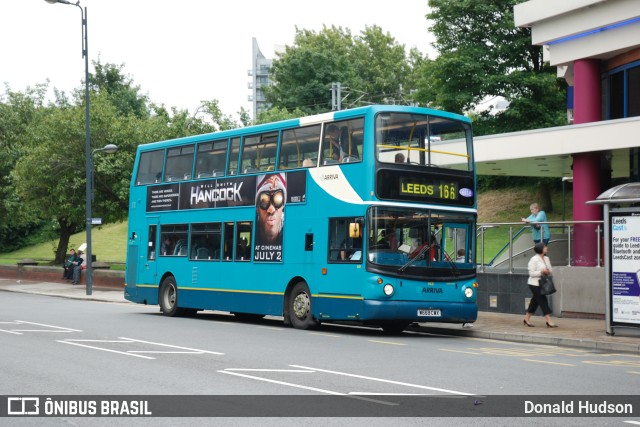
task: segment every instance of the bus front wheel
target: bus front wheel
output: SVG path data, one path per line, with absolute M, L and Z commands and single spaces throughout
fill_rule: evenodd
M 314 327 L 316 324 L 312 316 L 311 309 L 311 294 L 308 287 L 303 281 L 295 285 L 291 293 L 289 300 L 289 315 L 291 323 L 295 329 L 308 329 Z
M 178 302 L 177 285 L 175 280 L 171 275 L 163 280 L 159 293 L 159 303 L 161 311 L 165 316 L 174 317 L 180 315 L 180 311 L 178 307 Z

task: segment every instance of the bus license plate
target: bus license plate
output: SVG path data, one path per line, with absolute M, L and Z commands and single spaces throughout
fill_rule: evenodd
M 418 309 L 417 315 L 423 317 L 441 317 L 441 310 L 437 309 L 428 309 L 430 310 L 424 309 Z

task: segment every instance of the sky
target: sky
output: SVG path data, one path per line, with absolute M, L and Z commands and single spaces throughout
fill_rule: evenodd
M 377 0 L 328 0 L 316 1 L 292 0 L 81 0 L 80 6 L 87 8 L 88 37 L 90 72 L 94 71 L 91 61 L 124 65 L 123 71 L 155 103 L 195 112 L 201 101 L 217 99 L 223 114 L 236 116 L 241 107 L 251 111 L 248 71 L 251 67 L 252 37 L 256 38 L 261 51 L 268 58 L 273 58 L 276 46 L 292 45 L 296 28 L 320 31 L 324 25 L 348 27 L 355 36 L 367 26 L 378 25 L 408 49 L 414 47 L 433 58 L 433 36 L 428 32 L 427 0 L 397 0 L 393 2 Z M 85 70 L 82 56 L 81 9 L 74 5 L 50 4 L 43 0 L 0 0 L 0 94 L 4 94 L 6 84 L 15 92 L 49 81 L 49 86 L 68 93 L 82 86 Z

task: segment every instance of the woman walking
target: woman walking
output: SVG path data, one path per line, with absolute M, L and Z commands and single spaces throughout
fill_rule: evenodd
M 546 255 L 548 248 L 542 241 L 534 245 L 534 250 L 536 254 L 531 259 L 528 264 L 529 277 L 528 282 L 532 295 L 525 317 L 523 321 L 526 326 L 533 327 L 534 325 L 530 323 L 531 316 L 533 315 L 539 306 L 542 310 L 546 321 L 547 328 L 555 328 L 558 326 L 553 324 L 551 318 L 551 310 L 548 303 L 546 295 L 541 295 L 540 290 L 539 281 L 542 276 L 552 276 L 552 269 L 550 261 Z

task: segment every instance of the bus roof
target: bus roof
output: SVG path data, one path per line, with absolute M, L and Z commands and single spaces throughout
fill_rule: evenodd
M 382 112 L 397 112 L 408 113 L 427 114 L 464 122 L 471 124 L 471 119 L 464 116 L 440 110 L 420 107 L 393 105 L 373 105 L 344 110 L 335 111 L 297 118 L 239 128 L 196 135 L 149 143 L 141 144 L 138 146 L 138 150 L 146 151 L 159 148 L 159 146 L 176 145 L 214 140 L 241 136 L 299 126 L 303 126 L 347 119 L 360 116 Z

